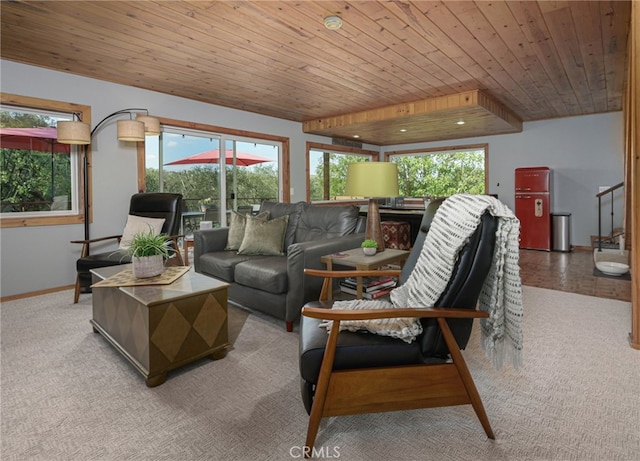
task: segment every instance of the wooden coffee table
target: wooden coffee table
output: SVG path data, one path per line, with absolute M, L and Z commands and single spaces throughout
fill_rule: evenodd
M 227 297 L 228 284 L 197 273 L 192 269 L 171 284 L 128 287 L 93 287 L 93 317 L 91 321 L 94 331 L 101 334 L 110 343 L 145 377 L 147 386 L 153 387 L 164 383 L 168 371 L 207 356 L 214 360 L 224 358 L 230 345 L 228 340 Z M 94 284 L 126 269 L 130 269 L 131 265 L 121 265 L 91 270 Z

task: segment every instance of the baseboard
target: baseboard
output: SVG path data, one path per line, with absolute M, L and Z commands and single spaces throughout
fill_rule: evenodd
M 0 302 L 6 302 L 15 300 L 28 298 L 36 296 L 68 290 L 75 288 L 75 285 L 70 285 L 31 292 L 14 295 L 4 297 L 0 298 Z

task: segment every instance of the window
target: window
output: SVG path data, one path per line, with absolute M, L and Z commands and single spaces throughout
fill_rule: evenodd
M 57 139 L 56 124 L 58 120 L 71 120 L 74 112 L 87 121 L 90 117 L 89 108 L 85 106 L 7 94 L 2 94 L 2 105 L 0 109 L 0 162 L 2 173 L 0 184 L 2 227 L 10 227 L 77 223 L 83 222 L 82 201 L 82 181 L 80 177 L 80 160 L 77 147 L 58 143 Z
M 482 194 L 486 193 L 487 187 L 486 164 L 487 160 L 488 144 L 461 146 L 416 151 L 390 152 L 385 154 L 386 160 L 398 164 L 398 175 L 400 194 L 406 198 L 439 197 L 445 197 L 458 193 Z
M 307 201 L 347 200 L 352 198 L 345 195 L 347 165 L 354 162 L 371 161 L 377 156 L 377 152 L 353 148 L 314 143 L 308 142 L 307 147 Z
M 189 234 L 199 219 L 211 220 L 217 227 L 226 225 L 227 210 L 257 210 L 263 200 L 289 200 L 288 187 L 284 186 L 285 179 L 283 166 L 285 156 L 288 152 L 288 140 L 271 136 L 245 132 L 240 136 L 233 130 L 203 125 L 185 127 L 175 121 L 165 121 L 161 119 L 162 129 L 160 138 L 148 138 L 146 143 L 145 178 L 146 190 L 182 193 L 185 204 L 183 217 L 184 231 Z M 220 163 L 220 146 L 226 147 Z

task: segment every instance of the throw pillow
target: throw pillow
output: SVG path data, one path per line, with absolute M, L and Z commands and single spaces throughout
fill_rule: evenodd
M 284 255 L 283 250 L 285 237 L 289 216 L 285 215 L 268 221 L 262 221 L 254 219 L 247 220 L 244 237 L 237 254 L 252 255 Z
M 149 233 L 150 230 L 155 236 L 161 233 L 165 220 L 164 218 L 150 218 L 133 215 L 128 215 L 127 221 L 123 232 L 119 247 L 121 249 L 128 249 L 133 236 L 139 233 Z
M 232 211 L 230 217 L 229 229 L 228 233 L 226 250 L 238 250 L 242 243 L 245 234 L 245 230 L 247 219 L 254 219 L 264 221 L 268 220 L 269 216 L 269 211 L 262 212 L 255 216 L 250 216 Z
M 305 202 L 287 203 L 263 201 L 260 207 L 260 211 L 269 211 L 271 219 L 280 217 L 287 214 L 289 218 L 287 229 L 285 235 L 285 239 L 284 248 L 288 248 L 292 244 L 296 242 L 296 231 L 301 213 L 310 205 Z

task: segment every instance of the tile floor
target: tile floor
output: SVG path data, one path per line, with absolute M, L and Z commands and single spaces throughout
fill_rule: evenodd
M 593 275 L 594 268 L 593 253 L 590 249 L 575 249 L 568 253 L 531 250 L 520 250 L 520 262 L 522 283 L 529 286 L 545 288 L 625 301 L 631 301 L 631 281 L 610 277 L 598 277 Z

